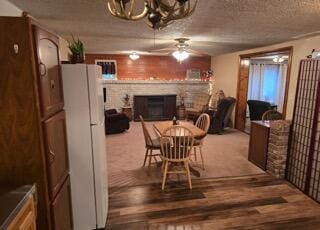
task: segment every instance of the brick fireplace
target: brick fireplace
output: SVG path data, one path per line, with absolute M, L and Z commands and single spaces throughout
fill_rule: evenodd
M 130 97 L 130 101 L 131 106 L 134 104 L 133 101 L 135 95 L 177 95 L 176 100 L 176 105 L 180 105 L 180 100 L 179 95 L 182 90 L 186 93 L 185 101 L 185 105 L 191 105 L 194 97 L 199 93 L 208 93 L 210 90 L 210 84 L 212 83 L 201 81 L 185 81 L 145 80 L 104 80 L 103 84 L 105 88 L 106 94 L 106 98 L 105 109 L 115 108 L 120 112 L 124 104 L 123 99 L 127 93 Z
M 134 98 L 133 110 L 134 112 L 134 119 L 135 121 L 139 121 L 139 115 L 142 115 L 145 120 L 150 120 L 148 121 L 157 120 L 168 120 L 173 118 L 176 114 L 176 95 L 135 95 Z

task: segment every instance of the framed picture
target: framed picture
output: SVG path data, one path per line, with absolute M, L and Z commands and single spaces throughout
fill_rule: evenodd
M 100 65 L 102 68 L 102 75 L 103 79 L 110 80 L 117 80 L 117 64 L 116 60 L 95 60 L 95 64 Z
M 186 79 L 189 80 L 201 80 L 201 73 L 200 69 L 189 69 L 187 70 Z

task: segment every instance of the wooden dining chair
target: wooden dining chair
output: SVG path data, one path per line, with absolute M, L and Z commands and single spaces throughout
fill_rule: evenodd
M 267 111 L 262 115 L 262 121 L 271 120 L 283 120 L 283 114 L 275 110 L 272 109 Z
M 188 128 L 181 126 L 177 125 L 169 128 L 164 131 L 160 139 L 161 151 L 161 156 L 164 165 L 162 186 L 162 190 L 164 190 L 167 174 L 180 174 L 182 173 L 187 175 L 190 190 L 192 188 L 191 177 L 190 173 L 189 164 L 190 152 L 192 151 L 194 140 L 194 136 L 192 132 Z M 174 164 L 178 170 L 175 170 L 175 167 L 172 167 L 172 169 L 168 170 L 169 163 Z
M 197 120 L 195 125 L 199 128 L 201 129 L 207 134 L 210 124 L 210 118 L 208 114 L 204 113 L 202 114 L 201 114 Z M 194 156 L 196 163 L 197 161 L 197 149 L 198 147 L 199 151 L 201 159 L 202 169 L 205 169 L 204 165 L 204 161 L 202 149 L 205 136 L 200 139 L 195 139 L 194 144 Z
M 139 117 L 140 119 L 143 131 L 145 142 L 146 151 L 144 160 L 143 167 L 145 166 L 147 160 L 148 158 L 148 167 L 150 168 L 152 160 L 153 157 L 157 163 L 156 157 L 159 156 L 160 158 L 160 153 L 155 154 L 154 155 L 153 150 L 159 150 L 160 152 L 160 138 L 154 138 L 152 139 L 147 128 L 143 118 L 141 115 Z

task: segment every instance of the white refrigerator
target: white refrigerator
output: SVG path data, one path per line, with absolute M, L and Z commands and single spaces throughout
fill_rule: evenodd
M 62 69 L 63 87 L 66 115 L 68 146 L 70 169 L 74 230 L 88 230 L 105 227 L 108 208 L 108 193 L 106 167 L 107 162 L 106 157 L 105 135 L 104 128 L 104 113 L 103 92 L 101 67 L 97 65 L 75 64 L 62 64 Z

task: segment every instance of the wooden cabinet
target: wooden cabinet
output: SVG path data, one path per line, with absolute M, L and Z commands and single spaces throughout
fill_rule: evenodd
M 71 192 L 69 176 L 64 183 L 61 189 L 61 190 L 54 200 L 51 205 L 52 207 L 52 221 L 54 225 L 54 229 L 61 230 L 65 230 L 72 229 L 73 225 L 72 220 L 72 209 L 71 202 L 70 197 L 71 199 Z
M 173 119 L 173 118 L 176 114 L 176 95 L 169 95 L 167 96 L 166 96 L 164 100 L 165 100 L 164 109 L 164 117 L 167 119 Z
M 65 117 L 63 109 L 63 95 L 59 56 L 59 38 L 43 29 L 28 17 L 0 17 L 0 30 L 5 32 L 1 37 L 0 56 L 4 64 L 0 66 L 1 77 L 0 82 L 0 172 L 0 183 L 13 185 L 36 184 L 37 190 L 37 208 L 38 212 L 37 223 L 37 228 L 49 230 L 54 229 L 72 229 L 72 216 L 69 211 L 71 207 L 70 186 L 65 182 L 68 177 L 69 169 L 66 134 Z M 62 209 L 64 214 L 63 221 L 59 218 L 50 218 L 59 214 Z M 64 227 L 60 227 L 61 220 Z
M 135 121 L 139 121 L 140 119 L 139 117 L 140 115 L 144 117 L 148 116 L 147 103 L 147 98 L 145 97 L 139 96 L 135 96 L 134 99 L 134 119 Z
M 43 117 L 47 117 L 62 109 L 63 107 L 63 94 L 61 74 L 60 64 L 59 57 L 59 41 L 57 37 L 43 30 L 36 26 L 33 26 L 34 37 L 37 54 L 37 58 L 36 59 L 39 84 L 40 94 L 41 109 Z
M 33 198 L 33 196 L 30 196 L 26 202 L 16 215 L 15 217 L 8 227 L 7 230 L 36 230 L 36 217 L 35 204 Z
M 44 122 L 44 130 L 46 146 L 46 157 L 48 169 L 48 173 L 49 189 L 51 197 L 55 197 L 55 196 L 65 180 L 68 175 L 69 169 L 68 157 L 67 148 L 66 135 L 65 112 L 61 111 Z
M 134 98 L 134 119 L 135 121 L 139 121 L 139 115 L 143 116 L 145 120 L 168 120 L 173 119 L 173 118 L 176 114 L 176 95 L 135 95 Z
M 248 157 L 249 161 L 250 161 L 259 167 L 264 170 L 266 170 L 267 161 L 268 143 L 269 138 L 270 126 L 268 122 L 260 121 L 252 121 L 251 124 L 250 140 L 249 145 L 249 152 Z

